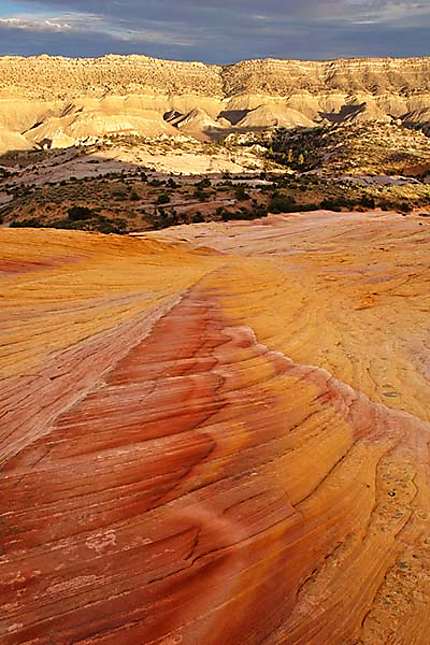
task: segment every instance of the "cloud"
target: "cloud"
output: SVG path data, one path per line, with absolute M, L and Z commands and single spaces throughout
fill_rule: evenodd
M 277 57 L 308 58 L 325 58 L 371 54 L 377 51 L 384 55 L 419 55 L 428 53 L 421 36 L 423 29 L 430 29 L 430 0 L 264 0 L 171 0 L 72 0 L 20 0 L 19 11 L 13 0 L 2 0 L 0 24 L 0 53 L 13 50 L 13 34 L 19 31 L 20 39 L 15 42 L 15 48 L 30 54 L 44 51 L 69 55 L 91 55 L 107 53 L 140 53 L 171 58 L 202 59 L 212 62 L 231 62 L 240 58 Z
M 387 27 L 403 23 L 414 24 L 418 25 L 421 20 L 426 18 L 430 20 L 430 5 L 428 1 L 422 2 L 418 2 L 407 0 L 372 0 L 365 2 L 353 0 L 347 0 L 344 7 L 343 16 L 344 20 L 350 22 L 360 24 L 367 24 L 371 23 L 376 24 L 386 25 Z
M 0 27 L 8 27 L 14 29 L 18 29 L 26 31 L 38 31 L 43 32 L 45 31 L 50 32 L 52 31 L 57 32 L 68 31 L 72 29 L 71 25 L 63 21 L 57 21 L 48 19 L 44 20 L 20 18 L 0 18 Z
M 119 42 L 148 43 L 154 43 L 184 47 L 191 46 L 193 42 L 192 38 L 155 26 L 144 28 L 133 27 L 131 23 L 123 20 L 114 22 L 107 20 L 103 15 L 79 13 L 68 13 L 60 16 L 39 16 L 25 15 L 13 17 L 0 17 L 0 30 L 5 29 L 44 33 L 62 33 L 91 34 L 96 37 L 107 36 Z

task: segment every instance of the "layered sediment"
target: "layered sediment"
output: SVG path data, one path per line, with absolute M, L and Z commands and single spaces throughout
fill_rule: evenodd
M 251 223 L 211 224 L 183 227 L 138 239 L 73 232 L 2 229 L 0 272 L 4 302 L 1 331 L 0 432 L 1 476 L 0 635 L 6 645 L 28 642 L 88 643 L 271 643 L 426 642 L 430 601 L 429 516 L 429 296 L 427 223 L 420 218 L 390 214 L 317 214 L 278 216 Z
M 127 56 L 110 55 L 91 59 L 78 59 L 48 56 L 31 57 L 7 56 L 0 58 L 0 88 L 8 93 L 12 90 L 37 98 L 54 100 L 86 94 L 104 96 L 107 92 L 119 95 L 142 93 L 142 89 L 150 88 L 158 94 L 199 95 L 217 98 L 226 98 L 244 94 L 255 95 L 286 96 L 298 90 L 307 90 L 312 95 L 334 91 L 350 94 L 364 91 L 368 94 L 379 95 L 384 92 L 405 95 L 415 94 L 419 91 L 430 91 L 430 57 L 412 58 L 372 58 L 340 59 L 329 61 L 309 61 L 266 59 L 242 61 L 232 65 L 220 66 L 194 62 L 171 61 L 135 55 Z
M 417 127 L 428 125 L 428 110 L 430 106 L 430 58 L 343 59 L 323 62 L 266 59 L 246 61 L 226 66 L 218 66 L 195 62 L 166 61 L 142 56 L 110 56 L 93 59 L 72 59 L 46 56 L 32 57 L 0 57 L 0 152 L 8 151 L 14 138 L 20 138 L 16 149 L 41 145 L 49 141 L 53 147 L 66 147 L 86 139 L 121 133 L 152 137 L 178 134 L 177 130 L 163 120 L 166 114 L 174 114 L 188 122 L 190 135 L 198 138 L 226 127 L 248 129 L 278 126 L 309 126 L 328 119 L 343 120 L 356 113 L 363 119 L 382 121 L 400 119 Z

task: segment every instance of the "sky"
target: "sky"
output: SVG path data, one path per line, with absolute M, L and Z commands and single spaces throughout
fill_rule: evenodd
M 146 0 L 0 0 L 0 55 L 29 55 L 46 54 L 78 57 L 133 53 L 179 60 L 201 60 L 211 63 L 224 64 L 243 59 L 270 57 L 279 58 L 322 59 L 362 56 L 409 56 L 430 55 L 430 0 Z

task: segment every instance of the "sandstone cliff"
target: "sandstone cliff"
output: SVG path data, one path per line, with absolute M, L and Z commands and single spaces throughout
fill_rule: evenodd
M 423 125 L 429 121 L 430 95 L 430 57 L 401 59 L 388 58 L 335 60 L 322 62 L 266 59 L 246 61 L 227 66 L 208 65 L 200 62 L 183 62 L 159 60 L 143 56 L 108 56 L 96 59 L 70 59 L 59 57 L 0 57 L 0 127 L 16 134 L 25 134 L 29 147 L 47 138 L 64 144 L 90 136 L 118 131 L 149 136 L 172 133 L 172 128 L 162 121 L 165 114 L 173 112 L 187 119 L 190 132 L 197 136 L 210 130 L 208 123 L 225 116 L 232 126 L 257 127 L 309 125 L 325 119 L 342 120 L 346 112 L 349 119 L 356 106 L 364 106 L 358 113 L 361 119 L 379 120 L 402 119 L 414 114 L 414 124 Z
M 286 96 L 299 90 L 306 90 L 314 95 L 337 90 L 348 94 L 362 91 L 377 96 L 387 92 L 407 96 L 430 90 L 430 57 L 399 59 L 392 58 L 342 59 L 325 62 L 269 59 L 244 61 L 228 66 L 218 66 L 195 62 L 183 62 L 162 60 L 141 56 L 109 56 L 92 59 L 76 59 L 44 56 L 34 57 L 0 57 L 0 90 L 43 99 L 61 99 L 85 95 L 102 96 L 107 93 L 120 94 L 139 94 L 149 90 L 158 94 L 192 94 L 225 98 L 241 94 L 266 94 L 272 96 Z

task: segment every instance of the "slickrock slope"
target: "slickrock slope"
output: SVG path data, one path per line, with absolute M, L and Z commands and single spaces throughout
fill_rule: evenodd
M 0 450 L 2 465 L 0 484 L 0 641 L 6 645 L 54 643 L 249 644 L 427 644 L 430 627 L 430 480 L 428 444 L 430 438 L 429 231 L 426 219 L 385 214 L 316 214 L 277 216 L 251 223 L 205 224 L 173 229 L 141 239 L 73 232 L 1 230 Z
M 154 137 L 164 134 L 175 135 L 175 130 L 163 122 L 163 116 L 175 112 L 186 120 L 202 110 L 212 119 L 226 117 L 229 125 L 251 128 L 271 127 L 279 123 L 290 127 L 311 125 L 322 120 L 340 122 L 354 118 L 386 122 L 395 119 L 408 120 L 421 127 L 429 123 L 427 111 L 430 107 L 430 58 L 382 59 L 354 59 L 326 61 L 262 60 L 243 61 L 229 66 L 208 65 L 203 63 L 160 60 L 143 56 L 110 56 L 93 59 L 70 59 L 59 57 L 0 57 L 0 127 L 26 137 L 30 145 L 41 145 L 49 139 L 54 147 L 62 147 L 94 137 L 120 132 Z M 10 150 L 0 139 L 0 152 Z M 202 136 L 199 126 L 197 138 Z

